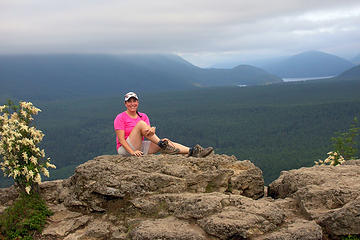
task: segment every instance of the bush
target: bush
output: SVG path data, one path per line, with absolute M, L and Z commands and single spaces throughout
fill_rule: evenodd
M 26 194 L 21 194 L 11 207 L 8 207 L 2 215 L 0 215 L 0 231 L 3 236 L 7 239 L 33 239 L 34 235 L 41 232 L 46 222 L 46 218 L 52 214 L 52 213 L 47 207 L 44 200 L 37 194 L 28 195 Z
M 19 106 L 15 105 L 9 100 L 7 105 L 0 106 L 0 165 L 5 176 L 12 177 L 14 180 L 21 193 L 25 193 L 30 194 L 37 191 L 38 184 L 41 183 L 41 178 L 40 173 L 42 173 L 49 178 L 49 172 L 47 168 L 55 168 L 55 165 L 50 163 L 50 158 L 45 159 L 45 152 L 38 147 L 43 138 L 44 134 L 33 126 L 33 115 L 37 115 L 40 110 L 34 106 L 33 106 L 31 102 L 19 102 Z
M 340 239 L 344 240 L 360 240 L 360 235 L 347 235 L 349 236 L 345 236 Z
M 358 150 L 358 144 L 357 139 L 360 134 L 360 128 L 358 125 L 358 120 L 356 116 L 353 122 L 348 130 L 344 132 L 336 132 L 337 137 L 332 137 L 331 139 L 333 143 L 333 147 L 335 150 L 327 153 L 329 157 L 324 160 L 314 161 L 315 165 L 324 165 L 329 164 L 335 166 L 341 164 L 346 160 L 355 159 L 359 157 L 357 156 Z
M 343 132 L 338 132 L 336 137 L 334 137 L 331 139 L 333 142 L 333 147 L 339 154 L 343 156 L 345 160 L 355 159 L 358 157 L 357 154 L 358 153 L 357 144 L 358 144 L 356 140 L 359 135 L 360 129 L 358 119 L 355 117 L 352 124 L 351 124 L 349 129 L 347 131 Z

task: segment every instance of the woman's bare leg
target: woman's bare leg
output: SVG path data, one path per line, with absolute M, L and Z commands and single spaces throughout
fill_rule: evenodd
M 168 140 L 170 145 L 172 145 L 180 150 L 180 152 L 178 153 L 183 154 L 188 154 L 189 152 L 189 147 L 183 145 L 175 142 L 173 142 L 170 140 Z
M 145 131 L 150 127 L 143 121 L 139 121 L 136 125 L 132 130 L 129 136 L 129 137 L 134 148 L 137 150 L 141 149 L 142 139 L 145 135 L 146 132 Z M 153 136 L 146 136 L 146 138 L 150 140 L 153 143 L 157 145 L 157 144 L 160 140 L 158 136 L 155 134 L 151 135 Z
M 160 139 L 155 133 L 151 136 L 145 136 L 146 132 L 146 130 L 150 127 L 143 121 L 139 121 L 133 129 L 130 134 L 129 137 L 133 146 L 137 150 L 141 149 L 142 140 L 143 136 L 144 136 L 151 141 L 148 154 L 149 153 L 150 154 L 159 152 L 161 150 L 159 146 L 157 145 L 160 140 Z M 188 154 L 189 152 L 189 147 L 187 147 L 181 144 L 172 141 L 168 139 L 165 140 L 168 140 L 169 144 L 180 150 L 179 153 L 182 154 Z
M 148 154 L 153 154 L 159 152 L 161 149 L 158 145 L 152 142 L 151 142 L 149 147 Z
M 180 150 L 179 153 L 182 154 L 188 154 L 189 152 L 189 147 L 187 147 L 183 145 L 172 141 L 168 139 L 165 140 L 168 140 L 169 144 Z M 158 152 L 162 149 L 156 144 L 154 144 L 153 141 L 150 145 L 148 153 L 151 154 L 153 154 Z

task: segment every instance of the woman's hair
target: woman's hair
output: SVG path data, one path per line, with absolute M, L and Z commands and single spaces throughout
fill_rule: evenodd
M 138 111 L 136 111 L 137 115 L 141 118 L 142 118 L 142 114 L 141 116 Z

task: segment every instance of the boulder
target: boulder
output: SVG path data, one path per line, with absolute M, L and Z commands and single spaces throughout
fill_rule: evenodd
M 282 172 L 279 178 L 270 184 L 268 189 L 269 195 L 275 198 L 283 198 L 287 197 L 295 200 L 299 210 L 303 216 L 307 219 L 313 220 L 323 228 L 325 234 L 334 239 L 340 238 L 341 235 L 356 234 L 360 234 L 359 204 L 360 190 L 360 160 L 346 161 L 346 164 L 334 166 L 317 166 Z
M 130 232 L 131 239 L 138 240 L 152 240 L 154 239 L 171 240 L 175 239 L 180 240 L 204 240 L 208 239 L 205 233 L 201 228 L 194 224 L 189 223 L 185 221 L 172 217 L 167 217 L 167 218 L 151 220 L 146 220 L 142 222 Z
M 294 223 L 284 225 L 279 229 L 269 234 L 262 235 L 256 238 L 253 239 L 255 240 L 300 240 L 298 239 L 305 240 L 322 240 L 323 238 L 322 230 L 320 226 L 314 221 L 309 221 L 301 219 L 299 219 L 293 222 Z
M 284 221 L 285 215 L 283 210 L 279 208 L 275 204 L 264 199 L 255 200 L 240 196 L 238 196 L 233 199 L 228 199 L 228 201 L 223 201 L 226 203 L 220 212 L 210 215 L 198 220 L 199 225 L 210 235 L 218 238 L 219 239 L 251 239 L 262 234 L 273 231 L 278 228 Z
M 0 188 L 0 214 L 4 212 L 7 207 L 11 205 L 18 196 L 19 195 L 17 190 L 14 185 L 8 188 Z
M 101 156 L 87 162 L 77 167 L 75 173 L 66 184 L 72 193 L 65 198 L 65 205 L 69 207 L 80 207 L 88 211 L 105 211 L 107 200 L 112 199 L 133 199 L 137 197 L 165 193 L 182 193 L 184 192 L 195 193 L 227 192 L 246 196 L 255 199 L 262 197 L 264 193 L 264 182 L 261 170 L 249 161 L 239 161 L 234 157 L 213 154 L 205 158 L 201 158 L 187 157 L 179 155 L 148 155 L 140 158 L 136 157 L 106 156 Z
M 268 186 L 269 196 L 264 196 L 264 188 L 261 170 L 256 167 L 249 161 L 238 161 L 234 156 L 214 155 L 203 158 L 197 158 L 174 155 L 154 155 L 142 157 L 101 156 L 80 165 L 69 179 L 44 182 L 39 187 L 41 194 L 54 214 L 49 219 L 39 239 L 81 240 L 88 239 L 98 240 L 153 239 L 210 239 L 214 240 L 225 239 L 282 240 L 293 239 L 317 240 L 324 239 L 338 239 L 347 234 L 360 234 L 360 160 L 347 161 L 344 165 L 334 167 L 330 166 L 317 166 L 282 172 L 280 177 Z M 0 213 L 18 197 L 15 187 L 0 190 Z

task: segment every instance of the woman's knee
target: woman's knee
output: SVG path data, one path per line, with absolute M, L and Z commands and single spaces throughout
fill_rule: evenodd
M 142 127 L 147 126 L 147 123 L 145 121 L 141 120 L 138 122 L 137 123 L 135 126 L 136 127 Z
M 136 129 L 141 133 L 141 135 L 145 136 L 146 135 L 146 131 L 149 127 L 145 121 L 141 120 L 135 125 L 135 126 L 133 130 Z

